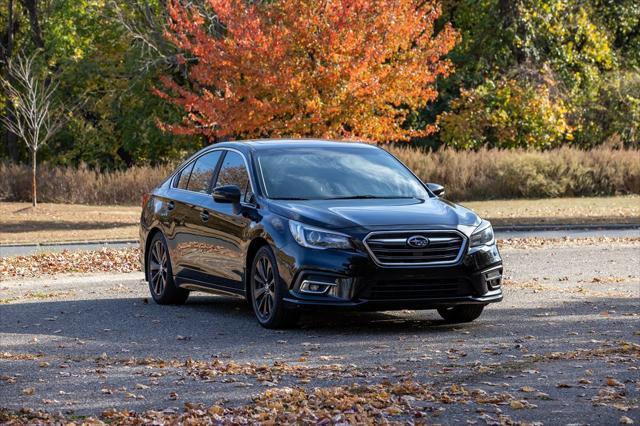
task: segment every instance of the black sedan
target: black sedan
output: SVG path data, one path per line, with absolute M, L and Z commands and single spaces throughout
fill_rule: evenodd
M 304 308 L 338 308 L 380 310 L 403 309 L 436 309 L 445 320 L 452 322 L 468 322 L 478 318 L 487 304 L 502 300 L 502 263 L 491 225 L 471 211 L 442 199 L 444 190 L 440 185 L 423 183 L 402 163 L 383 149 L 365 144 L 307 140 L 302 141 L 270 140 L 222 143 L 205 148 L 191 157 L 150 194 L 143 197 L 140 234 L 145 275 L 153 298 L 158 304 L 182 304 L 192 290 L 239 296 L 248 300 L 260 324 L 271 329 L 293 325 Z

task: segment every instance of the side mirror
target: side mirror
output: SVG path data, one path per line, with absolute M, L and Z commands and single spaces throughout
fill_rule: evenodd
M 445 195 L 445 190 L 444 186 L 434 183 L 426 183 L 427 186 L 436 196 L 440 197 Z
M 238 186 L 234 185 L 227 185 L 225 186 L 221 186 L 214 188 L 212 196 L 213 196 L 214 201 L 221 203 L 226 203 L 239 204 L 241 197 L 241 192 Z

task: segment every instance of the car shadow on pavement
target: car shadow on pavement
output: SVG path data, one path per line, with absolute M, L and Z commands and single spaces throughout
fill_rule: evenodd
M 183 356 L 186 343 L 220 351 L 232 351 L 248 344 L 272 344 L 283 339 L 306 339 L 311 335 L 322 340 L 347 335 L 350 342 L 364 342 L 381 338 L 387 335 L 414 335 L 426 337 L 435 341 L 454 337 L 464 339 L 468 333 L 480 344 L 497 337 L 537 335 L 545 339 L 566 339 L 568 332 L 586 333 L 599 327 L 612 332 L 634 330 L 638 320 L 638 300 L 631 298 L 610 298 L 568 301 L 556 306 L 517 308 L 498 305 L 487 308 L 481 318 L 470 324 L 447 324 L 439 319 L 435 311 L 359 312 L 312 312 L 304 315 L 298 328 L 286 330 L 265 330 L 257 324 L 249 307 L 244 300 L 206 296 L 195 296 L 185 306 L 160 306 L 145 298 L 125 298 L 61 301 L 42 301 L 34 303 L 15 303 L 0 305 L 0 331 L 3 335 L 3 349 L 9 351 L 45 351 L 70 338 L 78 341 L 79 348 L 134 346 L 152 354 L 155 348 L 169 356 Z

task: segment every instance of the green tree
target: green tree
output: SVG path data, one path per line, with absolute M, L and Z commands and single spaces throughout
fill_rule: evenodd
M 544 126 L 554 126 L 545 130 L 529 126 L 513 125 L 523 133 L 516 138 L 521 141 L 539 138 L 533 145 L 542 148 L 564 143 L 588 147 L 616 138 L 627 144 L 638 143 L 633 119 L 639 95 L 636 91 L 638 49 L 632 47 L 638 43 L 640 6 L 632 0 L 613 1 L 527 0 L 484 0 L 480 3 L 464 0 L 445 1 L 445 11 L 464 38 L 452 55 L 457 71 L 436 108 L 422 114 L 441 115 L 440 124 L 442 132 L 436 141 L 462 147 L 469 144 L 451 140 L 454 134 L 466 141 L 473 140 L 475 146 L 483 141 L 490 145 L 501 144 L 492 134 L 477 135 L 478 127 L 470 124 L 467 134 L 459 123 L 470 115 L 485 116 L 510 110 L 508 103 L 498 107 L 493 100 L 493 93 L 500 98 L 500 87 L 520 88 L 526 93 L 541 93 L 545 100 L 534 115 L 540 117 L 554 117 L 562 111 L 562 120 L 530 120 Z M 522 106 L 523 110 L 534 106 L 535 99 L 524 96 L 532 102 Z M 554 131 L 563 128 L 565 123 L 571 129 L 571 133 Z M 514 141 L 511 137 L 501 145 L 509 145 Z M 556 135 L 552 144 L 548 143 L 550 135 Z M 472 111 L 474 107 L 488 109 Z

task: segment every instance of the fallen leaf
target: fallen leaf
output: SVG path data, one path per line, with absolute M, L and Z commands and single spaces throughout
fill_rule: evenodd
M 607 378 L 607 386 L 616 387 L 624 387 L 624 384 L 613 378 Z

